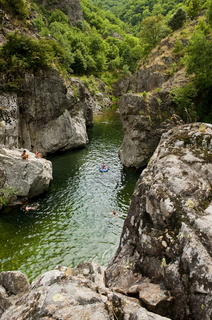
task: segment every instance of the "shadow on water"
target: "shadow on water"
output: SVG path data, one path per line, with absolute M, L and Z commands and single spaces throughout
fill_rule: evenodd
M 96 116 L 93 128 L 89 129 L 89 144 L 83 148 L 55 155 L 51 159 L 53 166 L 53 181 L 47 194 L 35 200 L 41 204 L 36 211 L 31 211 L 26 214 L 19 209 L 15 209 L 9 213 L 0 217 L 0 240 L 1 244 L 0 257 L 1 264 L 0 271 L 13 270 L 20 270 L 33 280 L 39 274 L 52 269 L 59 264 L 73 267 L 83 261 L 94 261 L 103 265 L 107 264 L 117 248 L 124 220 L 127 214 L 130 199 L 139 175 L 134 169 L 123 169 L 118 156 L 118 151 L 123 138 L 123 134 L 119 116 L 110 110 L 105 114 Z M 98 168 L 103 161 L 109 165 L 109 172 L 101 173 Z M 110 215 L 115 210 L 119 216 Z

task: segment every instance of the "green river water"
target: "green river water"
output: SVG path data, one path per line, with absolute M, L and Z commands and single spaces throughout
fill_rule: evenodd
M 50 158 L 53 165 L 53 181 L 47 194 L 31 202 L 40 204 L 37 210 L 26 213 L 17 208 L 0 216 L 0 271 L 19 270 L 25 273 L 31 281 L 41 273 L 53 269 L 57 264 L 73 267 L 84 261 L 94 261 L 102 265 L 106 265 L 114 254 L 118 246 L 124 220 L 127 214 L 129 204 L 139 173 L 132 169 L 123 168 L 118 156 L 118 150 L 123 139 L 123 133 L 118 114 L 111 110 L 107 110 L 101 115 L 95 116 L 94 126 L 89 131 L 89 144 L 84 148 L 63 153 Z M 104 173 L 99 172 L 98 165 L 103 162 L 109 165 L 109 171 Z M 110 215 L 115 210 L 119 216 Z

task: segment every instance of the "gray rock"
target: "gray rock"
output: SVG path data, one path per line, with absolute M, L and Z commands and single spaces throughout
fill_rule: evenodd
M 50 182 L 52 179 L 52 166 L 51 162 L 43 158 L 36 158 L 34 153 L 27 151 L 27 153 L 29 156 L 28 160 L 24 160 L 20 157 L 23 150 L 19 149 L 10 150 L 4 148 L 0 148 L 0 170 L 2 173 L 1 179 L 5 182 L 1 185 L 3 188 L 9 186 L 15 188 L 17 196 L 26 197 L 34 197 L 39 195 L 48 190 Z
M 101 82 L 99 84 L 99 89 L 100 87 L 105 91 L 101 94 L 92 95 L 79 79 L 75 78 L 70 78 L 65 81 L 59 74 L 57 70 L 50 70 L 36 74 L 26 74 L 21 88 L 16 94 L 2 93 L 0 96 L 0 145 L 8 149 L 22 147 L 31 151 L 39 150 L 44 155 L 50 153 L 72 149 L 84 146 L 88 143 L 87 127 L 93 125 L 93 113 L 105 106 L 109 106 L 111 101 Z
M 29 319 L 50 320 L 77 320 L 81 319 L 94 320 L 109 320 L 124 319 L 128 320 L 132 319 L 157 320 L 169 320 L 169 319 L 150 312 L 141 306 L 138 299 L 132 298 L 105 288 L 104 283 L 104 268 L 94 263 L 82 263 L 76 268 L 72 269 L 62 266 L 57 266 L 56 269 L 45 273 L 33 281 L 29 291 L 16 302 L 9 307 L 2 315 L 1 320 L 31 320 Z
M 124 139 L 120 151 L 121 162 L 128 167 L 142 167 L 146 165 L 156 148 L 160 140 L 162 134 L 175 126 L 184 123 L 177 115 L 176 103 L 173 100 L 172 91 L 174 88 L 182 86 L 188 81 L 185 74 L 185 69 L 180 66 L 177 55 L 173 55 L 173 49 L 175 45 L 175 39 L 168 37 L 160 42 L 158 46 L 154 49 L 140 67 L 137 72 L 126 79 L 121 80 L 115 87 L 115 94 L 121 97 L 118 103 L 122 122 L 124 129 Z M 187 122 L 193 121 L 188 116 Z
M 159 97 L 151 95 L 146 97 L 145 96 L 128 93 L 121 98 L 118 103 L 119 104 L 120 116 L 123 124 L 124 132 L 124 139 L 119 151 L 121 162 L 128 167 L 137 167 L 135 168 L 143 167 L 147 162 L 159 143 L 160 138 L 163 133 L 175 126 L 183 123 L 181 119 L 173 113 L 171 112 L 170 108 L 160 102 L 162 101 Z
M 7 309 L 12 305 L 26 293 L 29 291 L 30 286 L 29 282 L 27 278 L 24 274 L 19 271 L 8 271 L 6 272 L 1 272 L 0 275 L 0 316 Z
M 174 320 L 210 320 L 212 316 L 212 264 L 211 253 L 212 249 L 211 232 L 211 217 L 212 213 L 211 206 L 212 160 L 211 150 L 212 140 L 212 125 L 208 124 L 195 123 L 176 127 L 163 134 L 160 142 L 147 167 L 142 173 L 133 194 L 128 215 L 124 225 L 119 247 L 114 257 L 111 261 L 106 271 L 106 283 L 108 287 L 123 288 L 125 292 L 130 290 L 134 296 L 138 296 L 139 288 L 138 278 L 149 278 L 150 283 L 157 284 L 168 293 L 170 299 L 158 304 L 157 313 L 168 316 Z M 147 307 L 150 311 L 153 306 L 145 301 Z M 143 296 L 139 294 L 141 301 Z
M 19 114 L 17 106 L 17 95 L 15 94 L 10 94 L 6 93 L 0 95 L 0 145 L 6 146 L 6 147 L 10 146 L 11 148 L 16 147 L 18 147 L 19 120 L 18 115 Z

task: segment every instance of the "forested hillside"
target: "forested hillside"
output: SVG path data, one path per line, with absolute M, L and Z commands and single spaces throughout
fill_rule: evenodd
M 63 75 L 83 77 L 85 83 L 92 83 L 95 76 L 110 86 L 118 80 L 129 75 L 137 70 L 139 65 L 160 42 L 164 37 L 175 37 L 176 41 L 173 54 L 178 57 L 177 63 L 173 68 L 173 73 L 180 67 L 185 67 L 189 81 L 188 85 L 174 91 L 173 95 L 179 110 L 189 110 L 189 113 L 195 115 L 189 119 L 200 119 L 211 121 L 212 88 L 212 47 L 211 43 L 212 13 L 212 1 L 194 0 L 175 1 L 171 0 L 122 0 L 118 1 L 102 0 L 84 0 L 72 2 L 76 5 L 78 12 L 72 17 L 63 6 L 63 2 L 46 0 L 0 0 L 0 7 L 14 20 L 14 27 L 4 32 L 5 41 L 1 42 L 0 61 L 0 72 L 5 74 L 6 84 L 3 90 L 10 91 L 18 90 L 25 72 L 30 71 L 35 72 L 47 68 L 57 68 Z
M 136 0 L 92 0 L 96 5 L 112 12 L 123 21 L 128 24 L 131 28 L 133 32 L 140 31 L 142 26 L 142 20 L 150 16 L 155 16 L 161 14 L 164 16 L 169 15 L 175 11 L 183 2 L 183 0 Z
M 26 72 L 24 70 L 36 70 L 48 67 L 55 66 L 62 72 L 72 75 L 82 76 L 85 75 L 89 76 L 93 75 L 102 79 L 106 82 L 113 81 L 124 74 L 127 74 L 136 70 L 137 64 L 141 57 L 141 47 L 138 38 L 130 34 L 127 29 L 127 26 L 111 13 L 100 9 L 92 4 L 89 0 L 82 0 L 80 3 L 83 16 L 73 23 L 64 10 L 60 10 L 60 3 L 52 9 L 51 5 L 44 5 L 45 1 L 39 1 L 7 0 L 0 0 L 0 6 L 16 19 L 16 27 L 14 32 L 8 32 L 6 36 L 8 41 L 2 45 L 1 51 L 0 70 L 4 72 L 9 72 L 15 75 Z M 32 28 L 37 35 L 36 38 L 28 35 L 27 28 L 32 32 Z M 15 85 L 11 84 L 11 88 L 15 89 Z
M 142 63 L 144 63 L 152 49 L 156 48 L 163 38 L 172 39 L 171 42 L 175 42 L 172 52 L 177 62 L 173 64 L 172 71 L 173 77 L 175 72 L 181 68 L 185 68 L 188 82 L 185 86 L 176 88 L 172 92 L 173 98 L 176 104 L 178 114 L 183 117 L 185 121 L 201 121 L 212 122 L 212 116 L 212 46 L 211 42 L 212 26 L 212 1 L 196 0 L 155 0 L 151 1 L 145 0 L 121 0 L 117 1 L 103 0 L 92 0 L 96 5 L 112 12 L 121 20 L 126 23 L 132 33 L 139 38 L 141 49 Z

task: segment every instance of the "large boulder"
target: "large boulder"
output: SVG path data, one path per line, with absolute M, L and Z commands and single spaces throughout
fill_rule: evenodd
M 36 158 L 34 153 L 27 151 L 27 153 L 29 156 L 28 160 L 22 160 L 21 155 L 23 150 L 19 149 L 10 150 L 4 148 L 0 148 L 0 170 L 1 174 L 0 187 L 5 188 L 9 186 L 14 188 L 16 195 L 20 197 L 34 197 L 39 195 L 48 190 L 50 183 L 52 179 L 52 166 L 51 162 L 43 158 Z
M 88 141 L 86 127 L 88 110 L 92 110 L 90 105 L 88 105 L 86 95 L 85 89 L 80 82 L 74 81 L 66 83 L 55 69 L 38 75 L 30 74 L 25 76 L 25 83 L 19 95 L 18 103 L 19 115 L 19 143 L 23 147 L 33 151 L 37 149 L 44 154 L 49 153 L 53 153 L 59 150 L 64 150 L 84 146 Z
M 8 271 L 6 272 L 1 272 L 0 275 L 0 318 L 2 314 L 2 313 L 12 305 L 25 294 L 29 291 L 30 285 L 29 281 L 25 275 L 19 271 Z
M 208 124 L 195 123 L 176 127 L 163 134 L 160 143 L 146 168 L 141 175 L 132 197 L 128 215 L 124 225 L 119 247 L 114 257 L 111 261 L 106 271 L 106 283 L 110 288 L 117 287 L 126 293 L 138 297 L 144 303 L 148 310 L 156 310 L 159 314 L 167 316 L 174 320 L 210 320 L 212 316 L 212 225 L 212 204 L 211 200 L 212 172 L 212 125 Z M 159 304 L 154 304 L 144 296 L 145 290 L 142 282 L 153 285 L 158 285 L 167 298 Z
M 118 319 L 151 320 L 169 320 L 169 319 L 150 312 L 141 306 L 138 299 L 128 297 L 120 293 L 105 288 L 104 283 L 104 268 L 94 263 L 82 263 L 75 269 L 59 266 L 54 270 L 48 271 L 34 280 L 28 292 L 6 310 L 2 315 L 1 320 L 27 320 L 31 319 L 48 320 L 77 320 L 81 319 L 92 320 L 114 320 Z

